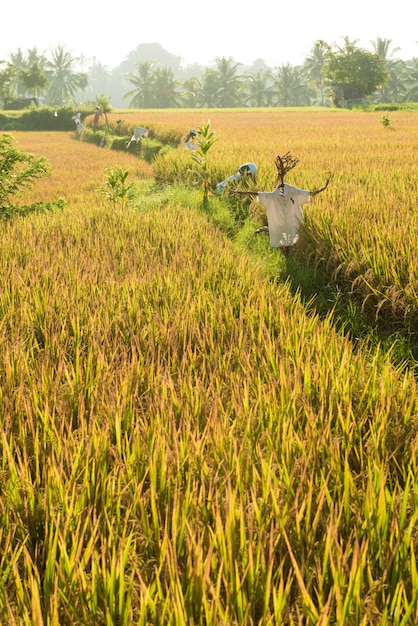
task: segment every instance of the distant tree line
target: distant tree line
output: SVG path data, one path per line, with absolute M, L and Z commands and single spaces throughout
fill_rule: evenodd
M 180 58 L 163 50 L 159 44 L 141 44 L 114 70 L 107 68 L 94 58 L 91 63 L 82 55 L 76 56 L 61 45 L 50 51 L 49 55 L 34 48 L 23 52 L 19 49 L 0 62 L 0 105 L 2 109 L 28 105 L 32 102 L 38 105 L 57 106 L 80 105 L 95 102 L 100 95 L 105 95 L 116 108 L 211 108 L 302 106 L 343 106 L 348 102 L 357 100 L 387 103 L 418 102 L 418 57 L 405 61 L 397 58 L 398 48 L 391 48 L 391 40 L 378 38 L 371 43 L 372 52 L 361 48 L 345 37 L 341 46 L 331 46 L 323 41 L 316 41 L 302 66 L 294 66 L 288 63 L 270 68 L 260 58 L 251 66 L 243 66 L 232 58 L 217 57 L 212 66 L 204 67 L 196 65 L 182 67 Z

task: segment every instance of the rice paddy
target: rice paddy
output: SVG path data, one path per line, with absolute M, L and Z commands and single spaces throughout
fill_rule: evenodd
M 63 133 L 15 133 L 21 148 L 49 158 L 53 173 L 28 195 L 38 201 L 64 197 L 67 204 L 63 212 L 31 215 L 3 223 L 0 238 L 0 385 L 1 429 L 0 508 L 0 624 L 215 626 L 370 624 L 405 625 L 418 623 L 417 522 L 418 388 L 413 370 L 394 366 L 388 354 L 355 344 L 335 330 L 332 317 L 318 318 L 284 283 L 269 280 L 248 253 L 238 254 L 224 234 L 201 212 L 176 200 L 175 194 L 153 200 L 144 193 L 122 212 L 96 191 L 105 179 L 105 168 L 129 168 L 130 178 L 152 184 L 153 176 L 180 181 L 188 166 L 183 145 L 151 166 L 130 154 L 97 148 Z M 259 166 L 258 184 L 267 189 L 275 188 L 274 156 L 290 150 L 301 160 L 288 181 L 308 189 L 320 187 L 328 170 L 334 174 L 331 186 L 310 203 L 297 254 L 307 256 L 350 284 L 364 302 L 396 325 L 400 319 L 414 332 L 417 290 L 416 118 L 408 113 L 391 114 L 393 130 L 381 127 L 378 115 L 352 112 L 161 112 L 126 113 L 125 118 L 178 137 L 208 118 L 220 138 L 210 154 L 212 175 L 220 181 L 249 159 Z

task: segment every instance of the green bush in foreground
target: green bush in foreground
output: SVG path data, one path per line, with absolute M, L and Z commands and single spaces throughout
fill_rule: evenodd
M 22 189 L 31 187 L 35 181 L 49 174 L 50 169 L 48 161 L 43 157 L 36 157 L 28 153 L 23 152 L 14 146 L 12 136 L 8 134 L 4 134 L 0 139 L 0 216 L 5 217 L 10 217 L 15 214 L 23 214 L 36 211 L 50 210 L 55 207 L 62 208 L 63 204 L 62 200 L 57 201 L 57 203 L 45 203 L 39 202 L 31 205 L 19 206 L 16 203 L 16 197 Z

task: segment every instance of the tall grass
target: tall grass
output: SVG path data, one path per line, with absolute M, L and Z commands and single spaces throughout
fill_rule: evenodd
M 303 624 L 412 624 L 418 622 L 416 545 L 417 537 L 417 385 L 412 374 L 394 368 L 385 354 L 364 352 L 334 331 L 331 318 L 320 320 L 291 295 L 287 285 L 269 281 L 246 254 L 236 255 L 223 235 L 200 213 L 171 201 L 151 206 L 146 196 L 124 212 L 114 208 L 91 188 L 71 202 L 78 183 L 68 176 L 69 207 L 63 213 L 31 216 L 5 224 L 1 232 L 0 313 L 1 384 L 0 581 L 0 621 L 9 624 L 200 624 L 250 625 Z M 85 148 L 77 143 L 77 159 Z
M 90 204 L 101 204 L 100 196 L 94 191 L 106 181 L 106 168 L 114 169 L 118 166 L 129 170 L 130 178 L 152 179 L 152 169 L 151 165 L 126 152 L 115 152 L 79 141 L 73 132 L 64 133 L 50 132 L 16 132 L 12 134 L 15 139 L 17 147 L 34 154 L 47 156 L 52 171 L 49 177 L 38 181 L 28 196 L 23 195 L 22 201 L 29 197 L 31 201 L 51 201 L 61 197 L 68 202 L 74 208 L 81 208 L 85 205 L 87 196 Z
M 297 253 L 312 264 L 329 272 L 340 287 L 351 294 L 369 314 L 394 331 L 401 329 L 416 335 L 418 324 L 417 276 L 418 206 L 418 180 L 416 172 L 416 145 L 418 138 L 418 126 L 416 112 L 391 112 L 391 128 L 382 127 L 380 112 L 277 110 L 206 111 L 190 112 L 186 122 L 193 127 L 206 114 L 220 139 L 209 157 L 213 185 L 236 171 L 240 164 L 251 160 L 259 166 L 257 189 L 273 190 L 277 183 L 274 156 L 290 151 L 300 159 L 300 164 L 289 174 L 288 182 L 310 190 L 318 189 L 323 185 L 328 171 L 333 173 L 332 183 L 324 193 L 317 196 L 305 210 L 306 224 Z M 178 150 L 156 160 L 154 171 L 158 180 L 193 182 L 193 173 L 181 145 Z M 185 124 L 185 113 L 181 116 L 172 112 L 161 114 L 160 123 Z M 265 211 L 259 209 L 256 214 L 265 220 Z

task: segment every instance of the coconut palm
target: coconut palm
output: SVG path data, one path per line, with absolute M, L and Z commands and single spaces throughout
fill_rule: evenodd
M 48 83 L 48 76 L 46 72 L 43 68 L 42 63 L 38 60 L 33 60 L 28 66 L 20 71 L 20 79 L 25 88 L 25 92 L 29 92 L 38 102 L 41 91 L 45 88 Z
M 9 64 L 13 67 L 13 71 L 14 81 L 13 85 L 16 96 L 24 96 L 25 90 L 25 86 L 21 80 L 21 72 L 25 69 L 26 65 L 25 54 L 19 47 L 15 52 L 10 53 L 9 58 Z
M 4 61 L 0 61 L 0 104 L 4 106 L 9 102 L 10 102 L 14 99 L 15 95 L 16 71 L 14 67 L 11 63 Z
M 111 75 L 109 69 L 94 57 L 93 56 L 92 63 L 88 69 L 88 90 L 86 94 L 87 99 L 93 101 L 99 93 L 110 93 L 111 89 Z
M 180 82 L 174 78 L 174 71 L 170 68 L 157 68 L 154 73 L 153 82 L 153 96 L 156 108 L 162 108 L 179 107 L 179 99 L 180 95 L 178 89 Z
M 202 75 L 202 80 L 196 79 L 195 88 L 197 106 L 212 108 L 217 108 L 217 100 L 219 85 L 218 75 L 213 68 L 206 68 Z
M 199 98 L 198 94 L 201 89 L 201 84 L 198 78 L 194 77 L 190 77 L 182 82 L 181 89 L 181 98 L 182 106 L 189 108 L 194 108 L 198 106 L 198 102 Z
M 399 99 L 399 94 L 405 91 L 399 77 L 402 75 L 405 65 L 394 57 L 401 49 L 398 47 L 391 49 L 392 40 L 390 39 L 377 37 L 376 40 L 370 42 L 373 47 L 373 51 L 383 60 L 388 76 L 386 83 L 378 88 L 377 92 L 378 98 L 381 102 L 388 102 Z
M 240 105 L 241 93 L 243 78 L 237 74 L 238 63 L 234 63 L 232 57 L 216 57 L 215 61 L 216 65 L 215 74 L 218 82 L 217 99 L 217 107 L 224 108 L 236 107 Z
M 310 80 L 314 81 L 319 92 L 320 96 L 319 101 L 322 106 L 324 105 L 324 90 L 322 69 L 325 64 L 327 51 L 328 53 L 330 49 L 328 44 L 321 40 L 317 40 L 311 50 L 311 54 L 306 59 L 303 66 L 305 72 Z
M 260 70 L 253 74 L 248 74 L 246 77 L 246 85 L 248 88 L 248 94 L 246 97 L 246 102 L 249 106 L 258 107 L 270 106 L 272 99 L 272 93 L 271 89 L 272 79 L 272 75 L 271 71 Z
M 359 40 L 358 39 L 350 40 L 349 36 L 345 36 L 341 39 L 343 40 L 343 45 L 337 45 L 336 47 L 337 51 L 341 52 L 342 53 L 349 51 L 351 49 L 356 47 Z
M 153 104 L 154 63 L 147 61 L 137 65 L 136 73 L 129 72 L 126 77 L 129 83 L 130 83 L 135 87 L 123 96 L 124 99 L 132 98 L 131 99 L 128 105 L 131 108 L 152 108 Z
M 25 60 L 25 65 L 29 65 L 34 62 L 37 62 L 42 69 L 45 69 L 45 67 L 47 60 L 45 52 L 41 52 L 35 47 L 27 50 Z
M 409 61 L 406 65 L 406 81 L 405 81 L 407 89 L 406 100 L 410 102 L 418 102 L 418 56 Z
M 311 99 L 312 94 L 307 85 L 300 68 L 291 65 L 288 63 L 275 68 L 273 77 L 274 79 L 273 91 L 276 96 L 276 105 L 285 107 L 290 106 L 301 106 L 309 104 Z
M 83 75 L 76 72 L 74 68 L 78 62 L 78 58 L 73 56 L 71 52 L 67 51 L 63 45 L 58 45 L 52 52 L 52 60 L 47 61 L 46 66 L 49 79 L 48 99 L 51 105 L 57 106 L 75 102 L 75 94 L 81 87 L 85 87 Z
M 29 91 L 30 95 L 38 100 L 40 93 L 46 86 L 48 81 L 48 77 L 46 71 L 46 56 L 35 47 L 27 50 L 24 54 L 19 47 L 16 52 L 10 54 L 10 63 L 14 69 L 14 85 L 15 95 L 25 97 Z
M 388 60 L 393 59 L 394 55 L 400 51 L 400 47 L 393 48 L 393 50 L 389 50 L 392 43 L 391 39 L 377 37 L 376 40 L 370 42 L 373 47 L 373 51 L 380 56 L 383 60 L 387 61 Z

